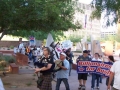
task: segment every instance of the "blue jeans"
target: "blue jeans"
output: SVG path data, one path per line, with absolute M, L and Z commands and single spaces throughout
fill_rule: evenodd
M 33 63 L 35 63 L 37 58 L 36 56 L 33 56 Z
M 28 54 L 29 60 L 32 60 L 32 53 L 30 53 Z
M 65 85 L 66 89 L 66 90 L 70 90 L 68 82 L 68 79 L 66 78 L 59 78 L 61 79 L 57 79 L 56 90 L 59 90 L 61 82 L 63 81 Z
M 94 88 L 95 86 L 95 80 L 97 80 L 97 82 L 96 86 L 99 87 L 99 81 L 100 75 L 93 73 L 92 74 L 92 79 L 91 84 L 91 88 Z
M 100 76 L 100 83 L 102 83 L 102 76 Z

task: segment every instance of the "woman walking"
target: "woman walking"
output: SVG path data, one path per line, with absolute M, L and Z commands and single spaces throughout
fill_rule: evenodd
M 95 86 L 95 80 L 97 80 L 97 85 L 96 86 L 98 90 L 99 88 L 99 83 L 100 75 L 93 73 L 92 72 L 92 77 L 91 86 L 91 90 L 94 90 Z M 99 54 L 97 53 L 95 53 L 94 58 L 93 57 L 92 61 L 101 61 L 103 60 L 99 59 Z

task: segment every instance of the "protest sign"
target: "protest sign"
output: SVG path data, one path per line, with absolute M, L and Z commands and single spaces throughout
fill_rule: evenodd
M 110 69 L 112 65 L 112 63 L 108 62 L 92 61 L 83 61 L 79 60 L 77 63 L 77 72 L 80 73 L 94 73 L 99 74 L 105 76 L 109 76 L 110 72 Z
M 30 36 L 29 39 L 30 46 L 34 46 L 35 44 L 35 37 L 34 36 Z

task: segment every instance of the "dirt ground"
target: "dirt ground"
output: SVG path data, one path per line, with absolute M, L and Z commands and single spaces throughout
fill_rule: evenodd
M 36 83 L 37 77 L 33 74 L 8 74 L 7 76 L 3 77 L 2 78 L 3 83 L 5 88 L 5 90 L 40 90 L 36 88 Z
M 13 74 L 7 73 L 6 77 L 5 75 L 4 77 L 1 73 L 0 75 L 2 76 L 0 76 L 3 82 L 5 90 L 39 90 L 37 87 L 36 80 L 37 82 L 37 78 L 36 74 L 35 74 L 33 69 L 28 66 L 23 66 L 21 67 L 20 65 L 19 70 L 19 74 Z M 53 81 L 52 84 L 53 82 L 53 86 L 55 89 L 56 82 Z M 6 70 L 8 69 L 7 67 Z

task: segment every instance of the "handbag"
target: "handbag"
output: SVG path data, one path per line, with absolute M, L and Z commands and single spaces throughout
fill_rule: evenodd
M 38 74 L 37 74 L 38 80 L 35 82 L 37 82 L 37 86 L 39 89 L 42 84 L 44 80 L 45 79 L 41 76 L 38 76 Z

